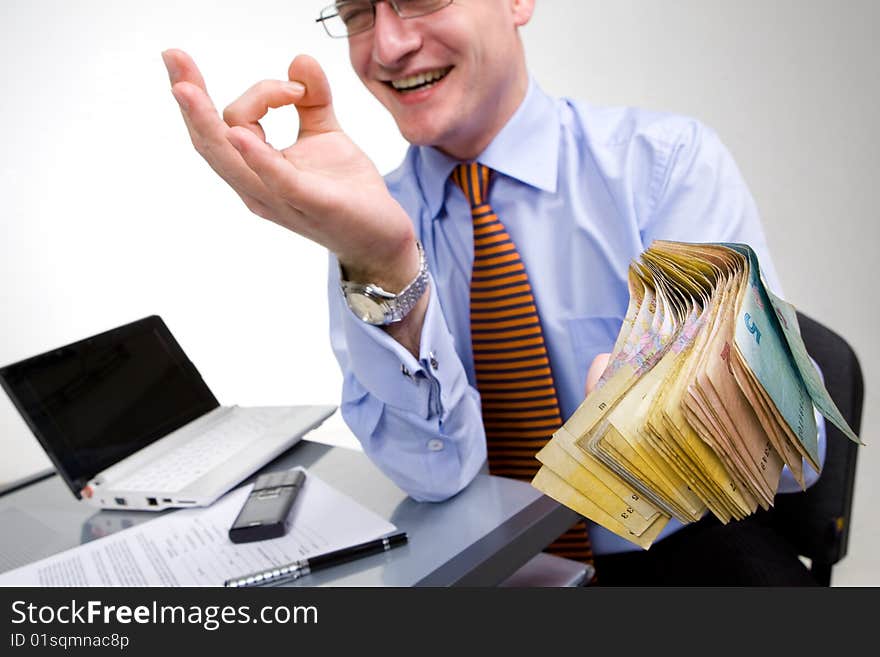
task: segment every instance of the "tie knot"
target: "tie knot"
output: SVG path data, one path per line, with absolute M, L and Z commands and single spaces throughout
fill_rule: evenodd
M 488 203 L 488 189 L 491 171 L 487 166 L 475 162 L 458 164 L 452 174 L 452 179 L 464 193 L 472 208 Z

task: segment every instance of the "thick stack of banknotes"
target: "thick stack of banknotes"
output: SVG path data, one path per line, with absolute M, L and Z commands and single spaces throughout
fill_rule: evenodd
M 696 521 L 709 511 L 726 523 L 772 505 L 784 464 L 803 487 L 805 467 L 820 470 L 814 407 L 853 441 L 859 442 L 829 396 L 802 343 L 794 307 L 772 294 L 763 282 L 755 252 L 742 244 L 693 244 L 657 241 L 629 268 L 630 305 L 608 365 L 597 386 L 536 457 L 543 464 L 532 483 L 545 494 L 647 550 L 671 517 L 685 523 Z

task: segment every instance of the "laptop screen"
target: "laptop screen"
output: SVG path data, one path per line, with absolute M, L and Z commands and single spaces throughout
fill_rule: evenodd
M 80 491 L 94 475 L 178 428 L 217 407 L 219 403 L 160 318 L 153 316 L 42 354 L 0 369 L 0 382 L 74 494 L 79 497 Z

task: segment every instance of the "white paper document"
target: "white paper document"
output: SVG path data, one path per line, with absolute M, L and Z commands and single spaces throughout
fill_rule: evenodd
M 291 529 L 285 537 L 244 544 L 233 544 L 228 537 L 228 531 L 253 486 L 246 486 L 231 492 L 207 508 L 181 510 L 121 531 L 0 575 L 0 586 L 223 586 L 225 580 L 374 539 L 395 531 L 396 527 L 310 473 L 291 510 Z

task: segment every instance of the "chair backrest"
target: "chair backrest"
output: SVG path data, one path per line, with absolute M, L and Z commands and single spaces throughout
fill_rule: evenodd
M 831 567 L 845 556 L 848 546 L 858 447 L 829 422 L 826 422 L 827 436 L 826 455 L 822 473 L 818 481 L 805 492 L 777 495 L 773 512 L 774 523 L 794 544 L 801 554 L 812 561 L 812 572 L 822 584 L 830 585 Z M 863 398 L 863 381 L 861 367 L 853 350 L 843 338 L 818 322 L 798 312 L 802 337 L 809 353 L 822 370 L 827 390 L 852 429 L 858 434 L 860 430 Z

